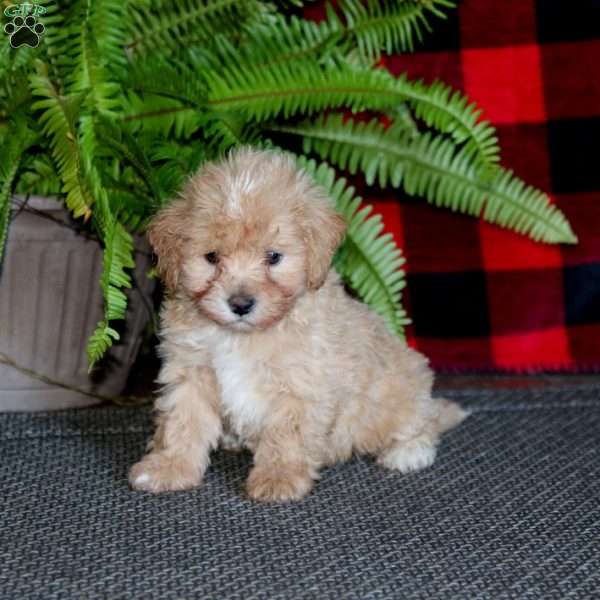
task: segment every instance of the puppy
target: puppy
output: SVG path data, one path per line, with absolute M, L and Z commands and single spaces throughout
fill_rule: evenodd
M 305 496 L 311 489 L 321 467 L 349 458 L 353 452 L 374 455 L 382 466 L 405 473 L 428 467 L 434 460 L 439 434 L 461 422 L 467 413 L 451 402 L 432 398 L 432 375 L 425 358 L 389 332 L 383 319 L 346 294 L 338 275 L 330 269 L 331 257 L 343 238 L 345 225 L 321 189 L 284 154 L 246 149 L 234 152 L 223 162 L 205 165 L 188 183 L 181 197 L 159 213 L 149 227 L 149 238 L 158 258 L 157 268 L 169 292 L 161 313 L 161 353 L 163 364 L 158 381 L 163 386 L 157 401 L 157 428 L 148 454 L 130 470 L 129 480 L 133 489 L 159 492 L 192 488 L 200 484 L 209 463 L 209 453 L 222 441 L 242 444 L 253 452 L 254 464 L 245 486 L 250 497 L 262 501 L 291 501 Z

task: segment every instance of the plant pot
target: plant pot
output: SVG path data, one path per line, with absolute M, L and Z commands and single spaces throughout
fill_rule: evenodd
M 26 411 L 59 409 L 87 406 L 101 402 L 101 397 L 113 397 L 122 392 L 139 347 L 143 330 L 150 316 L 151 297 L 155 282 L 145 276 L 150 263 L 150 252 L 143 239 L 136 240 L 137 255 L 135 277 L 138 286 L 128 291 L 129 303 L 127 318 L 121 330 L 121 340 L 113 346 L 100 366 L 89 375 L 85 349 L 87 341 L 102 316 L 102 296 L 99 281 L 102 270 L 102 252 L 98 243 L 76 232 L 66 210 L 55 200 L 44 198 L 29 198 L 27 211 L 17 211 L 10 226 L 6 252 L 0 276 L 0 352 L 22 369 L 0 363 L 0 411 Z M 71 389 L 44 381 L 21 370 L 26 369 Z

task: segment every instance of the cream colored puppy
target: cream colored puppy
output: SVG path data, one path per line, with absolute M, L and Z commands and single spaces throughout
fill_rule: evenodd
M 440 433 L 459 423 L 467 414 L 452 402 L 432 398 L 432 375 L 426 359 L 388 331 L 383 320 L 361 303 L 347 296 L 337 274 L 330 269 L 331 258 L 343 237 L 345 225 L 321 190 L 285 155 L 247 150 L 235 152 L 222 162 L 205 166 L 190 180 L 181 197 L 158 214 L 151 225 L 148 236 L 158 257 L 158 270 L 170 292 L 162 308 L 160 395 L 157 401 L 157 429 L 148 454 L 130 470 L 130 483 L 134 489 L 158 492 L 198 487 L 208 466 L 210 450 L 233 436 L 254 453 L 254 464 L 246 484 L 249 496 L 260 501 L 283 501 L 301 498 L 309 492 L 321 466 L 349 458 L 353 452 L 375 455 L 383 466 L 406 473 L 432 465 Z

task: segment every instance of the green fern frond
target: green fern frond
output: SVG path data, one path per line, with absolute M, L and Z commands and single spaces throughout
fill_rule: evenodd
M 127 306 L 127 298 L 121 288 L 131 288 L 131 278 L 124 270 L 134 267 L 133 252 L 133 241 L 131 236 L 118 221 L 115 219 L 103 226 L 104 240 L 103 273 L 101 279 L 101 286 L 104 292 L 106 321 L 124 319 Z
M 336 178 L 335 171 L 325 163 L 318 164 L 301 156 L 297 158 L 298 164 L 321 186 L 334 201 L 337 209 L 345 218 L 347 225 L 346 237 L 333 261 L 334 267 L 363 301 L 384 318 L 393 332 L 403 336 L 404 327 L 409 321 L 401 305 L 402 290 L 405 286 L 404 273 L 402 266 L 405 262 L 399 249 L 394 242 L 391 234 L 382 234 L 383 226 L 380 214 L 372 215 L 372 206 L 362 206 L 362 199 L 355 195 L 355 188 L 347 186 L 344 178 Z
M 130 26 L 129 39 L 126 46 L 129 50 L 144 54 L 160 49 L 163 53 L 168 50 L 177 51 L 181 48 L 212 39 L 218 33 L 239 31 L 242 24 L 264 13 L 267 7 L 254 0 L 193 0 L 174 0 L 153 6 L 131 6 L 128 22 Z
M 423 120 L 427 125 L 451 136 L 459 144 L 465 143 L 467 151 L 475 153 L 484 162 L 491 164 L 497 163 L 500 159 L 498 141 L 495 129 L 489 121 L 480 120 L 481 110 L 463 94 L 440 81 L 435 81 L 432 85 L 427 85 L 422 82 L 410 82 L 403 76 L 398 79 L 397 87 L 404 93 L 409 105 L 414 111 L 417 117 Z
M 349 105 L 352 110 L 388 108 L 405 99 L 393 86 L 394 79 L 386 72 L 381 70 L 359 69 L 347 64 L 328 65 L 324 68 L 311 61 L 296 62 L 291 65 L 273 65 L 266 69 L 255 68 L 251 63 L 238 63 L 234 62 L 230 67 L 211 70 L 196 75 L 197 79 L 203 75 L 208 91 L 207 105 L 213 112 L 230 111 L 244 111 L 248 119 L 260 121 L 279 114 L 288 117 L 296 113 L 307 114 L 326 108 Z M 150 74 L 146 82 L 130 82 L 128 86 L 146 94 L 150 99 L 154 93 L 162 102 L 150 108 L 144 105 L 148 98 L 141 98 L 132 92 L 129 97 L 131 106 L 124 120 L 131 122 L 152 118 L 168 118 L 179 113 L 199 109 L 204 97 L 200 95 L 198 86 L 186 89 L 179 85 L 180 77 L 172 77 L 169 81 L 176 82 L 171 90 L 161 82 L 168 78 L 163 74 L 157 76 L 154 68 L 154 75 Z M 159 76 L 161 81 L 156 86 L 152 80 Z
M 405 76 L 396 79 L 387 72 L 353 65 L 338 60 L 323 65 L 311 59 L 298 59 L 291 62 L 277 62 L 277 51 L 272 48 L 270 63 L 254 62 L 254 47 L 251 40 L 244 51 L 236 49 L 227 42 L 219 42 L 220 51 L 214 64 L 207 59 L 202 74 L 205 80 L 192 74 L 188 67 L 149 64 L 140 66 L 127 85 L 134 91 L 145 94 L 146 100 L 132 95 L 127 119 L 133 122 L 151 120 L 164 128 L 173 126 L 177 118 L 190 131 L 201 124 L 201 112 L 206 104 L 216 112 L 236 110 L 255 122 L 281 116 L 288 118 L 297 114 L 309 115 L 322 110 L 344 106 L 354 110 L 393 110 L 406 102 L 419 118 L 438 130 L 451 136 L 486 163 L 492 164 L 498 161 L 499 153 L 495 131 L 488 121 L 479 121 L 480 111 L 461 94 L 440 83 L 429 85 L 409 82 Z M 271 45 L 259 47 L 259 55 L 270 50 Z M 153 94 L 161 96 L 160 104 L 150 98 Z
M 86 352 L 89 366 L 88 371 L 91 371 L 93 367 L 105 354 L 110 348 L 114 341 L 118 341 L 120 338 L 119 334 L 115 329 L 111 328 L 105 320 L 101 320 L 88 340 Z
M 150 218 L 155 211 L 166 204 L 181 188 L 191 173 L 196 172 L 201 165 L 208 159 L 209 153 L 206 142 L 202 139 L 181 141 L 172 139 L 164 139 L 156 138 L 139 140 L 141 148 L 145 148 L 151 171 L 152 183 L 155 190 L 155 197 L 149 202 L 148 194 L 143 192 L 144 184 L 143 180 L 136 186 L 133 181 L 129 191 L 137 195 L 136 199 L 129 199 L 124 208 L 130 207 L 133 213 L 127 223 L 133 223 L 134 214 L 139 216 L 144 220 L 139 222 L 140 226 Z M 126 169 L 121 180 L 130 181 Z M 111 204 L 114 199 L 111 195 Z
M 40 48 L 32 48 L 28 46 L 21 47 L 18 52 L 8 43 L 1 43 L 0 48 L 0 110 L 4 109 L 7 99 L 15 95 L 14 90 L 15 85 L 22 84 L 22 88 L 27 89 L 25 74 L 30 70 L 34 60 L 40 53 Z
M 201 140 L 186 140 L 181 142 L 178 140 L 158 140 L 150 147 L 149 154 L 150 159 L 154 165 L 162 163 L 170 165 L 174 169 L 178 169 L 181 181 L 191 173 L 196 172 L 207 159 L 207 152 L 206 143 Z
M 150 206 L 159 206 L 161 202 L 161 193 L 154 179 L 153 167 L 150 162 L 144 149 L 133 136 L 126 131 L 120 129 L 109 121 L 105 119 L 97 123 L 97 132 L 100 140 L 104 147 L 109 151 L 111 155 L 128 164 L 134 169 L 143 183 L 145 190 L 141 193 L 146 197 L 146 201 L 150 200 Z
M 274 15 L 248 30 L 242 43 L 234 43 L 226 36 L 218 36 L 213 40 L 213 44 L 200 53 L 209 68 L 219 70 L 225 64 L 251 63 L 256 69 L 307 58 L 320 63 L 333 63 L 337 56 L 341 57 L 344 52 L 348 50 L 347 45 L 338 47 L 343 37 L 342 23 L 335 13 L 331 10 L 327 19 L 317 22 L 299 18 L 293 15 L 288 19 L 281 15 Z
M 409 50 L 414 48 L 414 39 L 422 40 L 422 29 L 429 29 L 428 14 L 444 18 L 445 14 L 439 9 L 455 6 L 447 0 L 432 0 L 428 3 L 415 0 L 376 2 L 372 0 L 366 3 L 361 0 L 347 0 L 338 4 L 338 12 L 328 5 L 326 18 L 317 22 L 299 18 L 294 15 L 288 19 L 280 15 L 275 15 L 251 29 L 240 46 L 232 49 L 252 58 L 256 68 L 310 57 L 320 63 L 330 63 L 337 56 L 347 56 L 356 49 L 363 62 L 372 63 L 378 59 L 383 48 L 388 54 L 395 50 Z M 231 64 L 227 59 L 232 58 L 223 47 L 214 53 L 224 59 L 221 64 Z
M 202 73 L 194 71 L 190 66 L 182 61 L 168 60 L 158 57 L 150 57 L 137 61 L 130 69 L 124 84 L 126 88 L 141 94 L 155 95 L 175 100 L 190 106 L 196 107 L 205 105 L 207 97 L 207 87 L 203 79 Z
M 155 211 L 174 195 L 188 175 L 199 166 L 199 159 L 203 154 L 197 143 L 178 144 L 175 140 L 165 140 L 151 136 L 133 136 L 127 130 L 119 128 L 107 120 L 97 123 L 97 128 L 99 140 L 115 162 L 113 171 L 110 175 L 105 172 L 102 181 L 102 186 L 109 194 L 111 210 L 118 215 L 119 221 L 134 231 L 140 231 Z
M 66 204 L 76 218 L 82 216 L 87 220 L 91 215 L 91 209 L 94 199 L 85 182 L 84 166 L 80 152 L 78 134 L 75 124 L 83 98 L 80 94 L 66 97 L 60 94 L 53 83 L 48 77 L 46 65 L 38 62 L 38 73 L 29 76 L 32 95 L 43 98 L 31 104 L 33 109 L 43 111 L 39 119 L 43 132 L 49 137 L 53 157 L 58 167 L 62 182 L 62 190 L 66 195 Z
M 127 10 L 128 4 L 122 0 L 108 0 L 94 1 L 90 0 L 91 8 L 89 19 L 90 30 L 93 34 L 98 54 L 98 60 L 118 78 L 124 77 L 128 64 L 125 48 L 128 34 L 127 19 Z
M 154 95 L 141 95 L 129 90 L 124 97 L 125 114 L 123 118 L 123 122 L 133 134 L 138 132 L 151 133 L 164 137 L 188 138 L 201 127 L 204 117 L 200 111 L 190 103 L 178 101 L 164 96 Z
M 129 232 L 141 234 L 144 232 L 153 213 L 145 199 L 139 192 L 139 190 L 125 184 L 121 181 L 115 181 L 109 178 L 105 177 L 103 184 L 104 189 L 110 198 L 111 207 L 118 216 L 121 223 Z
M 2 152 L 3 161 L 0 162 L 0 265 L 1 265 L 4 253 L 8 231 L 8 226 L 10 218 L 10 201 L 21 158 L 23 148 L 18 146 L 14 139 L 9 139 L 0 148 Z
M 209 105 L 220 110 L 244 110 L 250 119 L 259 121 L 279 116 L 288 118 L 297 114 L 308 115 L 322 110 L 344 106 L 353 110 L 391 110 L 405 102 L 414 110 L 417 116 L 431 126 L 453 137 L 457 143 L 464 143 L 469 152 L 474 152 L 484 162 L 492 164 L 498 160 L 498 147 L 494 129 L 487 121 L 478 121 L 480 113 L 463 95 L 440 83 L 427 86 L 419 82 L 411 83 L 403 76 L 396 79 L 385 71 L 350 65 L 344 62 L 322 65 L 309 60 L 299 60 L 289 64 L 273 64 L 268 67 L 257 68 L 240 55 L 239 60 L 232 61 L 229 69 L 207 71 L 206 78 L 209 88 Z
M 133 256 L 134 249 L 132 236 L 125 230 L 122 224 L 111 210 L 105 190 L 99 188 L 101 184 L 96 180 L 93 185 L 98 200 L 95 216 L 96 227 L 103 242 L 103 270 L 100 282 L 104 301 L 104 317 L 100 322 L 88 343 L 87 351 L 90 370 L 120 335 L 110 325 L 110 321 L 124 319 L 127 307 L 127 297 L 122 289 L 131 287 L 131 278 L 125 270 L 135 267 Z
M 63 94 L 62 83 L 69 76 L 71 65 L 64 50 L 72 45 L 72 38 L 80 35 L 80 27 L 75 28 L 68 26 L 71 21 L 71 11 L 78 11 L 79 7 L 74 3 L 61 3 L 54 0 L 39 0 L 38 4 L 44 7 L 45 11 L 43 18 L 43 22 L 45 29 L 43 40 L 38 47 L 43 53 L 49 77 L 56 82 L 60 82 L 59 91 Z
M 143 130 L 167 136 L 172 132 L 178 137 L 187 137 L 200 128 L 204 121 L 203 113 L 207 104 L 207 88 L 202 76 L 182 62 L 151 58 L 147 60 L 139 61 L 129 72 L 124 84 L 127 90 L 123 120 L 132 132 Z
M 576 240 L 563 214 L 548 202 L 548 198 L 501 168 L 495 130 L 465 96 L 442 83 L 413 82 L 374 66 L 382 53 L 412 50 L 435 17 L 443 18 L 454 0 L 340 0 L 327 6 L 325 19 L 316 22 L 291 15 L 284 8 L 303 5 L 299 0 L 35 0 L 46 8 L 43 39 L 36 49 L 0 46 L 0 249 L 5 240 L 9 197 L 14 191 L 60 195 L 74 215 L 90 221 L 103 245 L 102 289 L 105 312 L 88 344 L 90 366 L 120 337 L 114 322 L 125 317 L 133 256 L 132 232 L 141 232 L 156 209 L 166 202 L 200 164 L 242 144 L 263 147 L 290 141 L 282 137 L 272 141 L 263 134 L 274 132 L 293 134 L 304 142 L 304 150 L 351 172 L 363 171 L 368 182 L 401 187 L 410 195 L 421 195 L 432 203 L 477 216 L 549 242 Z M 401 332 L 407 319 L 400 305 L 403 260 L 390 235 L 384 233 L 380 217 L 372 213 L 330 166 L 299 158 L 299 162 L 327 190 L 348 222 L 348 235 L 334 258 L 334 266 L 364 301 L 385 317 L 393 331 Z M 343 120 L 341 116 L 314 117 L 334 111 L 372 111 L 378 120 L 366 124 Z
M 407 136 L 392 128 L 387 129 L 376 120 L 366 123 L 344 121 L 340 114 L 295 126 L 282 127 L 281 130 L 303 136 L 304 152 L 314 151 L 323 159 L 351 173 L 362 171 L 369 185 L 377 180 L 382 187 L 389 183 L 395 187 L 401 186 L 411 196 L 423 196 L 431 203 L 482 218 L 488 221 L 527 235 L 533 239 L 551 243 L 574 243 L 577 239 L 563 213 L 541 192 L 525 184 L 510 172 L 498 167 L 482 167 L 467 150 L 458 148 L 449 139 L 428 133 L 417 136 Z
M 64 93 L 79 93 L 88 91 L 97 78 L 95 73 L 96 67 L 95 62 L 92 57 L 95 53 L 94 42 L 88 21 L 90 10 L 89 2 L 74 2 L 71 8 L 70 21 L 81 23 L 76 32 L 73 28 L 67 28 L 68 35 L 62 40 L 62 50 L 59 61 L 62 68 L 63 76 L 59 79 L 64 85 Z
M 16 188 L 16 192 L 27 195 L 30 194 L 42 196 L 56 196 L 60 194 L 61 186 L 60 178 L 49 156 L 43 154 L 39 155 L 35 154 L 24 157 L 22 164 L 22 171 Z
M 415 39 L 421 43 L 423 39 L 423 30 L 431 31 L 428 18 L 430 14 L 442 18 L 447 18 L 442 9 L 453 8 L 456 4 L 447 0 L 433 0 L 426 2 L 415 0 L 387 0 L 381 1 L 367 0 L 344 0 L 338 4 L 343 17 L 344 23 L 344 36 L 358 51 L 363 60 L 372 63 L 378 60 L 383 49 L 388 55 L 396 51 L 414 51 Z
M 8 128 L 9 134 L 0 143 L 0 179 L 0 265 L 2 261 L 6 242 L 10 217 L 10 201 L 16 184 L 20 178 L 20 169 L 25 161 L 26 152 L 36 138 L 35 133 L 29 129 L 26 120 L 20 115 L 12 118 Z
M 79 8 L 76 17 L 80 24 L 78 33 L 68 37 L 60 62 L 68 69 L 68 75 L 63 79 L 66 94 L 83 94 L 87 112 L 111 116 L 120 105 L 120 87 L 111 77 L 106 67 L 106 61 L 117 52 L 117 48 L 111 47 L 111 43 L 122 38 L 118 29 L 107 35 L 98 24 L 106 25 L 107 11 L 110 7 L 103 2 L 94 2 L 88 1 L 74 4 Z M 123 62 L 119 61 L 112 64 L 113 69 L 122 69 Z
M 16 112 L 25 113 L 31 97 L 27 80 L 27 76 L 36 57 L 40 52 L 39 48 L 21 47 L 17 52 L 9 43 L 0 44 L 0 125 L 4 120 L 4 125 Z M 0 127 L 0 136 L 4 134 Z
M 392 86 L 393 78 L 386 72 L 380 70 L 360 69 L 347 64 L 321 66 L 311 61 L 299 61 L 292 64 L 274 64 L 267 68 L 255 68 L 250 64 L 236 65 L 218 72 L 214 71 L 205 74 L 209 88 L 208 104 L 216 110 L 244 110 L 250 119 L 261 121 L 280 115 L 287 118 L 299 113 L 307 115 L 324 109 L 345 106 L 353 111 L 388 108 L 404 99 Z
M 25 116 L 31 100 L 31 93 L 27 81 L 28 70 L 24 69 L 10 74 L 0 83 L 0 126 L 6 126 L 11 117 L 18 113 Z M 0 127 L 0 136 L 4 135 Z
M 261 143 L 260 136 L 261 132 L 260 129 L 252 124 L 248 124 L 247 120 L 244 114 L 231 111 L 220 113 L 214 112 L 207 115 L 206 123 L 203 129 L 203 136 L 206 140 L 206 143 L 213 157 L 221 156 L 231 148 L 236 146 L 249 145 L 257 146 Z

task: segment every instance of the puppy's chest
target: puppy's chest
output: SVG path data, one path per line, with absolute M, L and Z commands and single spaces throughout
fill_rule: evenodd
M 227 416 L 233 428 L 238 435 L 247 436 L 256 433 L 261 427 L 267 414 L 268 404 L 264 394 L 260 394 L 261 384 L 266 377 L 264 364 L 256 357 L 250 355 L 242 348 L 234 342 L 228 340 L 219 344 L 213 348 L 213 364 L 220 392 L 220 397 L 223 414 Z

